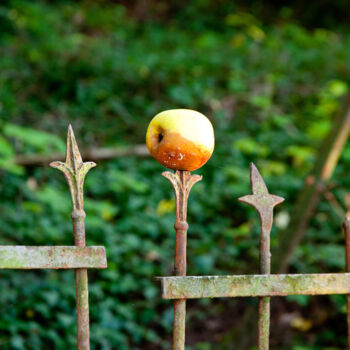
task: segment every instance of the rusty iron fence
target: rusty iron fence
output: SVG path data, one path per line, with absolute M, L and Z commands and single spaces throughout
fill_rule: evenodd
M 174 300 L 173 350 L 185 350 L 185 340 L 186 300 L 198 298 L 242 297 L 259 297 L 258 316 L 258 334 L 257 341 L 259 350 L 269 350 L 270 310 L 270 298 L 274 296 L 303 295 L 319 295 L 346 294 L 348 341 L 347 349 L 350 350 L 350 217 L 346 217 L 343 227 L 345 236 L 345 273 L 309 274 L 271 274 L 270 234 L 273 222 L 273 208 L 285 200 L 281 197 L 270 194 L 260 174 L 254 164 L 251 164 L 250 174 L 252 194 L 238 198 L 240 202 L 253 206 L 259 214 L 261 226 L 260 243 L 260 275 L 210 276 L 186 276 L 187 234 L 187 201 L 192 186 L 203 178 L 198 175 L 191 175 L 189 171 L 164 172 L 162 175 L 170 181 L 174 189 L 176 204 L 174 276 L 156 278 L 161 284 L 162 298 Z M 65 162 L 56 161 L 49 164 L 64 173 L 69 186 L 73 207 L 71 215 L 73 226 L 74 246 L 0 246 L 0 269 L 75 269 L 75 279 L 77 318 L 77 350 L 90 350 L 88 284 L 88 269 L 93 268 L 102 269 L 107 267 L 107 262 L 105 248 L 101 246 L 86 246 L 85 237 L 85 218 L 83 194 L 83 186 L 86 173 L 97 164 L 83 161 L 71 126 L 68 127 L 66 156 Z
M 97 164 L 90 162 L 83 162 L 77 145 L 71 125 L 68 129 L 67 141 L 66 158 L 65 162 L 52 162 L 50 165 L 54 168 L 61 170 L 64 174 L 69 185 L 73 206 L 73 210 L 71 216 L 73 224 L 74 246 L 0 246 L 0 269 L 74 269 L 75 273 L 75 278 L 77 318 L 77 350 L 90 350 L 89 328 L 88 274 L 86 269 L 95 268 L 102 269 L 107 267 L 107 262 L 105 248 L 101 246 L 86 246 L 85 239 L 85 217 L 83 195 L 83 189 L 84 179 L 88 171 Z
M 273 208 L 285 200 L 281 197 L 270 194 L 260 174 L 254 164 L 250 165 L 250 175 L 252 194 L 238 198 L 240 202 L 253 206 L 259 214 L 261 226 L 260 243 L 260 275 L 206 276 L 186 276 L 186 246 L 188 225 L 186 221 L 187 211 L 187 201 L 190 190 L 193 184 L 201 180 L 200 176 L 191 174 L 187 171 L 164 172 L 162 175 L 170 180 L 175 192 L 176 206 L 175 239 L 175 249 L 174 276 L 156 278 L 161 284 L 162 298 L 174 300 L 173 343 L 172 350 L 185 350 L 185 334 L 186 300 L 200 298 L 243 297 L 259 297 L 257 325 L 258 323 L 257 346 L 259 350 L 269 350 L 270 312 L 270 298 L 276 296 L 301 295 L 319 295 L 346 294 L 348 342 L 347 349 L 350 350 L 350 217 L 346 217 L 344 224 L 346 262 L 345 267 L 346 273 L 308 274 L 270 274 L 271 257 L 270 250 L 270 234 L 273 222 Z

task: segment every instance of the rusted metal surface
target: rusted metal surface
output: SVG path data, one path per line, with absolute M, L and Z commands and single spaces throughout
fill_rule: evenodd
M 155 279 L 161 281 L 162 297 L 165 299 L 182 299 L 237 297 L 266 297 L 294 295 L 316 295 L 339 294 L 350 294 L 350 273 L 333 273 L 329 274 L 310 274 L 262 275 L 244 275 L 222 276 L 199 276 L 169 277 L 159 277 Z
M 187 217 L 187 202 L 190 191 L 193 185 L 202 179 L 202 177 L 198 175 L 191 175 L 189 171 L 184 171 L 178 170 L 174 173 L 170 172 L 164 172 L 161 174 L 170 181 L 174 189 L 176 202 L 176 221 L 174 226 L 175 228 L 175 247 L 174 272 L 176 276 L 186 276 L 186 249 L 188 225 L 186 221 Z M 173 336 L 173 350 L 184 350 L 185 346 L 185 329 L 186 307 L 186 300 L 183 298 L 178 298 L 174 302 L 174 313 Z
M 269 194 L 268 190 L 260 174 L 254 164 L 251 162 L 250 169 L 250 176 L 251 186 L 253 194 L 242 197 L 238 199 L 241 202 L 251 205 L 258 211 L 261 223 L 260 246 L 260 274 L 270 274 L 271 270 L 270 236 L 273 220 L 273 208 L 284 201 L 284 198 L 274 195 Z M 270 297 L 264 297 L 259 299 L 258 316 L 258 350 L 269 350 L 269 334 L 270 312 Z
M 66 160 L 64 163 L 59 161 L 50 163 L 51 166 L 60 170 L 63 172 L 69 185 L 73 204 L 73 210 L 71 215 L 73 223 L 74 242 L 76 246 L 85 247 L 85 216 L 83 198 L 83 186 L 86 173 L 93 167 L 97 165 L 93 162 L 83 162 L 75 138 L 71 125 L 69 125 L 67 139 Z M 90 350 L 89 329 L 89 313 L 88 290 L 88 282 L 87 269 L 76 269 L 75 272 L 76 287 L 77 309 L 78 346 L 78 350 Z
M 259 297 L 258 324 L 258 350 L 269 350 L 270 306 L 270 298 L 274 296 L 303 295 L 318 295 L 347 294 L 348 350 L 350 350 L 350 219 L 348 211 L 344 226 L 346 253 L 346 273 L 314 274 L 287 274 L 271 275 L 270 234 L 273 222 L 273 208 L 285 200 L 281 197 L 269 194 L 268 190 L 262 178 L 254 164 L 251 164 L 251 185 L 253 194 L 239 198 L 241 202 L 251 205 L 258 211 L 261 224 L 260 247 L 260 275 L 212 276 L 186 276 L 186 235 L 188 227 L 186 220 L 187 198 L 190 189 L 195 182 L 199 181 L 200 177 L 193 177 L 187 172 L 176 171 L 175 174 L 168 172 L 162 174 L 171 181 L 175 190 L 177 210 L 176 215 L 177 219 L 175 225 L 176 234 L 175 261 L 175 276 L 155 278 L 161 282 L 163 299 L 170 299 L 175 300 L 174 307 L 174 334 L 173 349 L 184 350 L 185 336 L 185 326 L 186 300 L 200 298 L 243 297 Z
M 251 186 L 253 194 L 238 198 L 239 201 L 253 206 L 258 212 L 261 224 L 260 247 L 260 274 L 269 274 L 270 272 L 271 259 L 270 255 L 270 236 L 273 220 L 273 208 L 284 201 L 284 198 L 274 195 L 270 195 L 262 178 L 254 164 L 251 162 L 251 171 L 250 176 L 251 182 Z
M 64 246 L 0 246 L 0 269 L 65 269 L 88 268 L 106 268 L 107 266 L 105 247 L 95 246 L 86 247 Z
M 270 322 L 270 297 L 260 297 L 259 299 L 258 310 L 258 339 L 257 346 L 259 350 L 268 350 L 269 348 L 269 344 Z
M 346 216 L 343 226 L 345 239 L 345 268 L 346 272 L 350 272 L 350 217 Z M 350 295 L 349 293 L 346 297 L 346 306 L 347 312 L 346 310 L 347 322 L 347 338 L 348 340 L 347 349 L 350 350 Z

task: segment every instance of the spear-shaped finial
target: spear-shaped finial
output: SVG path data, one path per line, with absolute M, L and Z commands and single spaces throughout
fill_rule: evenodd
M 269 194 L 268 190 L 260 174 L 255 165 L 252 162 L 250 165 L 250 176 L 251 186 L 253 194 L 244 196 L 239 198 L 238 201 L 248 204 L 254 207 L 258 212 L 260 217 L 262 230 L 262 234 L 269 235 L 272 226 L 273 218 L 273 208 L 284 201 L 284 198 L 274 195 Z
M 85 177 L 87 173 L 91 168 L 97 165 L 93 162 L 83 162 L 80 152 L 77 145 L 73 130 L 71 125 L 69 124 L 67 136 L 66 160 L 65 162 L 57 161 L 50 163 L 51 167 L 61 170 L 64 174 L 68 182 L 72 198 L 73 206 L 73 210 L 83 210 L 83 186 Z
M 55 161 L 50 164 L 53 168 L 61 170 L 64 174 L 68 182 L 71 194 L 73 205 L 72 217 L 73 225 L 74 242 L 76 246 L 85 246 L 85 216 L 83 198 L 83 186 L 86 173 L 93 167 L 97 165 L 93 162 L 83 162 L 77 144 L 72 127 L 69 124 L 67 137 L 66 162 Z M 88 291 L 88 278 L 87 269 L 76 269 L 75 272 L 76 287 L 77 309 L 78 346 L 78 350 L 90 350 L 89 331 L 89 314 Z
M 261 224 L 260 247 L 260 274 L 270 274 L 271 259 L 270 248 L 270 236 L 273 220 L 273 208 L 284 201 L 284 198 L 274 195 L 269 194 L 268 190 L 260 174 L 254 164 L 250 163 L 250 174 L 251 186 L 253 194 L 241 197 L 238 199 L 239 201 L 253 206 L 259 213 Z M 270 312 L 270 297 L 259 297 L 258 324 L 258 350 L 269 350 L 269 345 Z

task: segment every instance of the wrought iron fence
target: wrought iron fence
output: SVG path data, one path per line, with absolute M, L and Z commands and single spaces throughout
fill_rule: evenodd
M 281 197 L 270 194 L 262 178 L 253 163 L 250 170 L 252 194 L 239 198 L 240 202 L 253 206 L 258 212 L 261 224 L 260 245 L 260 275 L 208 276 L 186 276 L 187 208 L 187 201 L 192 186 L 203 178 L 198 175 L 191 175 L 189 171 L 164 172 L 162 175 L 170 181 L 174 189 L 176 204 L 174 276 L 156 278 L 161 281 L 162 298 L 174 300 L 173 350 L 185 350 L 185 334 L 186 300 L 197 298 L 244 297 L 259 297 L 258 318 L 258 350 L 269 350 L 270 308 L 270 296 L 347 294 L 347 302 L 348 350 L 350 350 L 350 218 L 347 217 L 344 223 L 346 262 L 346 273 L 310 274 L 270 274 L 271 257 L 270 252 L 270 236 L 273 220 L 273 208 L 285 200 Z M 65 162 L 51 162 L 51 166 L 63 172 L 69 185 L 73 206 L 71 217 L 73 224 L 74 246 L 0 246 L 0 269 L 74 269 L 76 284 L 77 326 L 77 350 L 90 350 L 89 331 L 88 268 L 102 269 L 107 267 L 105 247 L 99 246 L 85 246 L 85 217 L 83 195 L 83 186 L 86 173 L 97 164 L 90 162 L 83 162 L 71 126 L 68 127 L 66 158 Z
M 346 273 L 308 274 L 270 274 L 271 255 L 270 250 L 270 236 L 273 220 L 273 208 L 285 200 L 281 197 L 270 194 L 260 174 L 254 164 L 251 164 L 250 174 L 252 194 L 239 198 L 240 202 L 253 206 L 259 214 L 261 226 L 260 243 L 260 275 L 206 276 L 186 276 L 186 245 L 188 225 L 186 221 L 187 201 L 190 190 L 194 183 L 202 179 L 199 175 L 191 175 L 188 171 L 164 172 L 162 175 L 169 179 L 174 188 L 176 201 L 175 244 L 175 251 L 174 276 L 155 278 L 161 282 L 162 298 L 174 300 L 173 345 L 173 350 L 185 350 L 185 332 L 186 300 L 198 298 L 243 297 L 259 297 L 258 314 L 258 332 L 257 341 L 259 350 L 269 350 L 270 310 L 270 298 L 276 296 L 301 295 L 316 295 L 347 294 L 347 308 L 348 350 L 350 349 L 350 218 L 347 217 L 344 223 L 346 262 Z
M 89 312 L 88 289 L 88 278 L 87 269 L 94 268 L 102 269 L 107 267 L 105 248 L 101 246 L 86 246 L 85 241 L 85 217 L 83 195 L 83 189 L 84 179 L 88 171 L 97 164 L 90 162 L 83 162 L 77 145 L 71 125 L 68 129 L 67 141 L 66 158 L 65 162 L 54 162 L 49 165 L 60 170 L 63 172 L 69 185 L 73 206 L 73 210 L 71 216 L 73 224 L 74 246 L 0 246 L 0 269 L 74 269 L 75 273 L 75 279 L 77 315 L 77 350 L 90 350 L 89 331 Z

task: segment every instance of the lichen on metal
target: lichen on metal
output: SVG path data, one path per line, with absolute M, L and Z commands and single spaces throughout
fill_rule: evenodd
M 72 214 L 74 241 L 75 246 L 0 246 L 0 269 L 75 269 L 77 308 L 77 323 L 78 327 L 77 342 L 77 346 L 78 350 L 90 350 L 89 328 L 88 276 L 87 273 L 87 268 L 106 268 L 107 264 L 105 248 L 98 246 L 85 247 L 85 217 L 83 197 L 83 186 L 85 177 L 90 168 L 94 167 L 96 164 L 92 162 L 83 162 L 77 145 L 71 125 L 68 128 L 67 140 L 66 161 L 62 162 L 57 161 L 50 164 L 52 167 L 57 168 L 63 172 L 68 182 L 71 194 L 73 206 Z
M 271 195 L 255 165 L 251 163 L 251 185 L 253 194 L 242 197 L 238 200 L 252 206 L 258 211 L 261 224 L 260 247 L 260 275 L 212 276 L 186 276 L 186 239 L 187 225 L 186 220 L 187 198 L 188 194 L 182 190 L 187 189 L 182 183 L 185 178 L 189 179 L 190 174 L 178 172 L 174 174 L 168 172 L 164 174 L 172 183 L 174 187 L 177 201 L 177 220 L 175 226 L 177 235 L 175 251 L 175 256 L 179 255 L 183 259 L 175 259 L 175 266 L 179 267 L 175 271 L 175 276 L 155 278 L 162 283 L 162 298 L 175 300 L 174 333 L 173 350 L 184 350 L 185 320 L 185 303 L 187 299 L 204 298 L 243 297 L 259 297 L 258 322 L 258 350 L 269 350 L 270 304 L 270 298 L 274 296 L 301 295 L 316 295 L 347 294 L 348 350 L 350 350 L 350 217 L 346 218 L 344 225 L 346 257 L 346 273 L 270 275 L 271 260 L 270 247 L 270 236 L 273 220 L 273 208 L 284 200 L 282 197 Z
M 165 299 L 178 299 L 183 298 L 187 299 L 204 298 L 245 297 L 259 297 L 297 295 L 316 295 L 339 294 L 350 294 L 350 273 L 333 273 L 329 274 L 299 274 L 273 275 L 244 275 L 222 276 L 206 276 L 160 277 L 156 279 L 161 282 L 162 296 Z
M 253 206 L 259 213 L 261 225 L 260 244 L 260 274 L 270 274 L 271 266 L 270 241 L 270 236 L 273 220 L 273 208 L 284 201 L 284 198 L 274 195 L 269 194 L 268 190 L 260 174 L 254 164 L 251 162 L 250 169 L 250 174 L 251 186 L 253 194 L 242 197 L 238 199 L 239 201 Z M 269 297 L 262 297 L 259 299 L 258 314 L 258 350 L 268 350 L 269 346 L 269 335 L 270 313 L 270 301 Z
M 62 162 L 56 161 L 49 165 L 62 171 L 67 179 L 71 194 L 73 206 L 73 210 L 71 214 L 73 224 L 74 246 L 85 247 L 85 219 L 86 215 L 84 211 L 83 190 L 84 179 L 89 170 L 96 165 L 94 162 L 83 162 L 75 138 L 71 125 L 69 124 L 67 138 L 66 161 Z M 87 269 L 84 268 L 75 270 L 77 308 L 78 350 L 90 350 L 89 329 L 89 314 L 88 291 L 88 282 Z
M 65 269 L 88 268 L 97 268 L 99 269 L 107 267 L 105 248 L 98 246 L 83 247 L 67 246 L 0 246 L 0 269 Z

